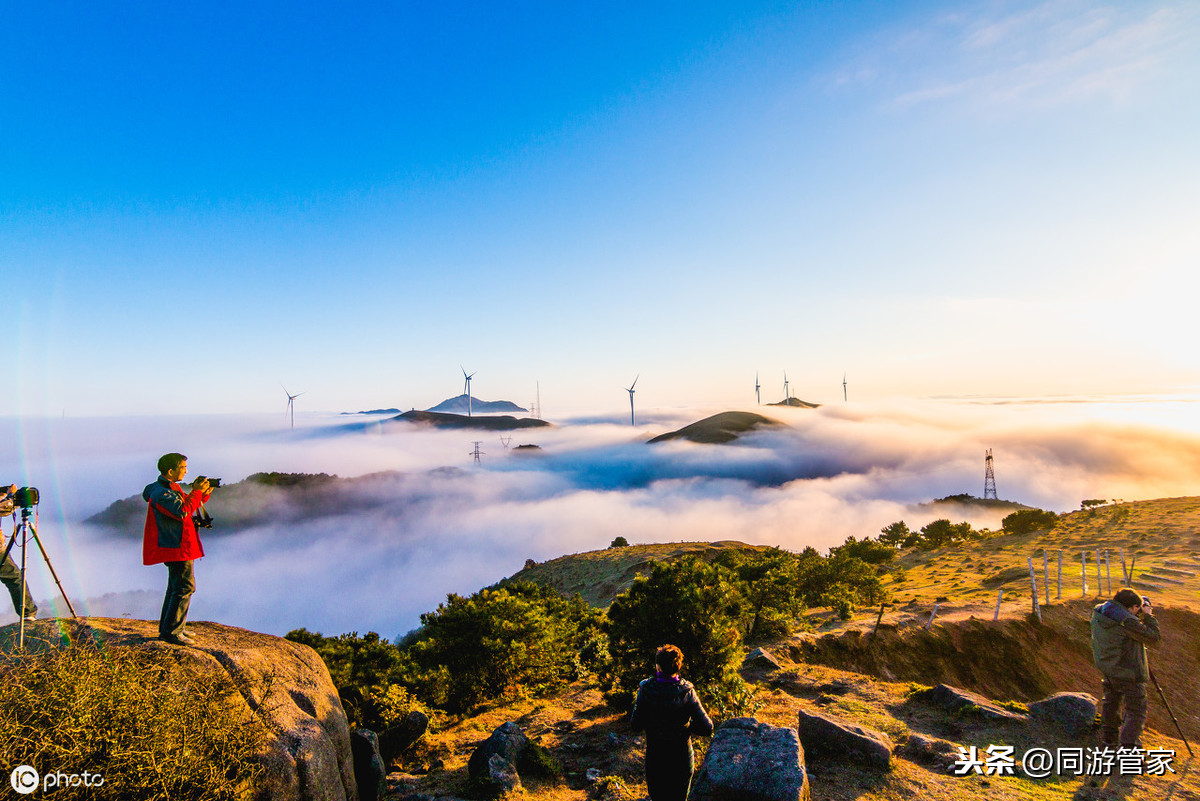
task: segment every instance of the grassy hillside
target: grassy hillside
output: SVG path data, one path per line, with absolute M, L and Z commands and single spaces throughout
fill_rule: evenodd
M 606 608 L 616 596 L 630 587 L 637 576 L 648 572 L 655 562 L 674 560 L 686 555 L 694 555 L 711 562 L 723 550 L 758 551 L 768 550 L 767 546 L 755 546 L 735 541 L 714 542 L 672 543 L 624 546 L 563 556 L 553 560 L 528 566 L 502 582 L 531 581 L 557 590 L 568 595 L 579 594 L 593 607 Z

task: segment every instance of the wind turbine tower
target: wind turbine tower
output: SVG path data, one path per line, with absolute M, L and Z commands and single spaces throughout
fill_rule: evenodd
M 790 405 L 790 396 L 788 380 L 785 371 L 784 374 L 784 390 L 785 396 L 784 400 L 786 405 Z
M 472 373 L 468 375 L 460 363 L 460 368 L 463 372 L 464 378 L 464 392 L 467 396 L 468 402 L 468 417 L 472 416 L 472 405 L 470 383 L 473 377 L 476 373 Z
M 843 382 L 844 402 L 848 400 L 847 389 L 847 385 L 846 374 L 844 372 Z
M 756 403 L 761 406 L 761 396 L 760 392 L 761 386 L 759 382 L 759 375 L 756 371 L 756 383 L 755 387 L 756 397 Z
M 998 499 L 994 475 L 992 450 L 990 448 L 986 450 L 985 463 L 985 480 L 984 499 Z
M 291 423 L 291 428 L 294 429 L 294 399 L 305 393 L 291 394 L 284 386 L 283 388 L 288 399 L 286 412 L 290 415 Z
M 635 425 L 634 416 L 634 395 L 636 383 L 640 375 L 639 373 L 629 388 L 625 389 L 629 394 L 631 409 L 631 426 Z

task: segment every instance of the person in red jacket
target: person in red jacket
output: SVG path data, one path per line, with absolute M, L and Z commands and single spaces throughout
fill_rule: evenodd
M 168 582 L 159 624 L 159 639 L 178 645 L 193 645 L 194 641 L 184 627 L 191 596 L 195 590 L 193 562 L 205 555 L 191 516 L 211 497 L 208 480 L 203 478 L 193 483 L 189 492 L 185 494 L 178 483 L 187 473 L 186 455 L 169 452 L 160 458 L 157 465 L 160 472 L 158 479 L 144 488 L 142 496 L 148 503 L 143 545 L 143 564 L 148 565 L 164 563 L 168 570 Z

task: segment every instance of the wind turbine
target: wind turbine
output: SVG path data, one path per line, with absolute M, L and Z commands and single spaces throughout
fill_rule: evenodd
M 470 388 L 470 381 L 476 373 L 474 372 L 468 375 L 460 363 L 460 369 L 462 369 L 464 377 L 464 391 L 468 399 L 468 417 L 472 416 L 472 408 Z
M 847 399 L 847 387 L 846 374 L 844 373 L 843 381 L 844 401 L 848 400 Z
M 639 373 L 629 388 L 625 389 L 629 394 L 631 406 L 631 426 L 635 425 L 634 418 L 634 402 L 633 398 L 635 390 L 636 383 L 640 375 Z
M 305 393 L 291 394 L 284 386 L 283 388 L 288 399 L 286 412 L 289 413 L 291 420 L 291 428 L 294 429 L 294 399 Z
M 785 405 L 790 405 L 790 397 L 788 381 L 786 374 L 784 371 L 784 387 L 785 397 L 784 401 Z
M 761 386 L 759 382 L 759 375 L 756 371 L 756 383 L 755 387 L 756 395 L 756 403 L 761 406 L 761 399 L 760 390 Z

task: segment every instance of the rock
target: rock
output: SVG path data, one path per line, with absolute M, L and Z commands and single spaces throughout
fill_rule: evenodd
M 602 774 L 601 770 L 597 768 L 588 768 L 585 773 L 586 780 L 590 783 L 598 781 L 601 778 Z
M 378 801 L 386 786 L 387 771 L 379 750 L 379 739 L 373 731 L 359 728 L 351 732 L 351 747 L 358 792 L 359 801 Z
M 404 751 L 413 745 L 424 734 L 428 727 L 428 717 L 420 711 L 411 711 L 401 723 L 382 732 L 379 736 L 379 745 L 381 754 L 385 764 L 390 764 Z
M 761 723 L 752 718 L 736 718 L 727 721 L 716 730 L 689 797 L 690 801 L 726 801 L 731 798 L 743 801 L 808 801 L 810 793 L 804 753 L 796 732 L 792 729 Z
M 921 693 L 920 697 L 951 712 L 967 716 L 974 716 L 997 722 L 1026 722 L 1029 716 L 1007 710 L 978 694 L 943 684 Z
M 939 768 L 942 772 L 949 772 L 958 760 L 960 746 L 950 741 L 916 733 L 911 733 L 906 743 L 898 747 L 895 752 L 899 756 L 903 756 L 914 762 Z
M 515 765 L 498 753 L 493 753 L 488 757 L 486 784 L 497 793 L 501 795 L 519 790 L 522 786 Z
M 798 729 L 800 741 L 809 760 L 814 762 L 820 760 L 840 761 L 847 759 L 880 770 L 886 770 L 890 767 L 893 745 L 891 739 L 884 733 L 849 723 L 827 715 L 799 710 Z
M 497 754 L 515 767 L 519 763 L 524 752 L 530 744 L 529 739 L 515 722 L 509 721 L 500 726 L 481 744 L 474 751 L 468 762 L 468 773 L 472 779 L 481 780 L 488 776 L 490 757 Z
M 196 643 L 192 646 L 175 646 L 157 639 L 157 621 L 108 618 L 57 619 L 52 626 L 37 625 L 27 633 L 27 648 L 58 647 L 65 637 L 74 642 L 94 642 L 106 649 L 128 648 L 166 654 L 183 669 L 224 676 L 238 692 L 234 699 L 248 726 L 262 727 L 267 738 L 262 750 L 253 757 L 266 768 L 259 782 L 246 793 L 250 796 L 278 801 L 353 801 L 358 798 L 347 718 L 325 665 L 312 648 L 275 636 L 211 622 L 191 621 L 188 626 Z
M 780 664 L 776 658 L 762 648 L 757 648 L 748 654 L 743 663 L 743 667 L 771 670 L 777 670 L 781 668 Z
M 1097 700 L 1088 693 L 1078 693 L 1062 692 L 1028 704 L 1030 715 L 1035 719 L 1059 727 L 1069 736 L 1078 736 L 1087 733 L 1093 724 L 1097 708 Z

